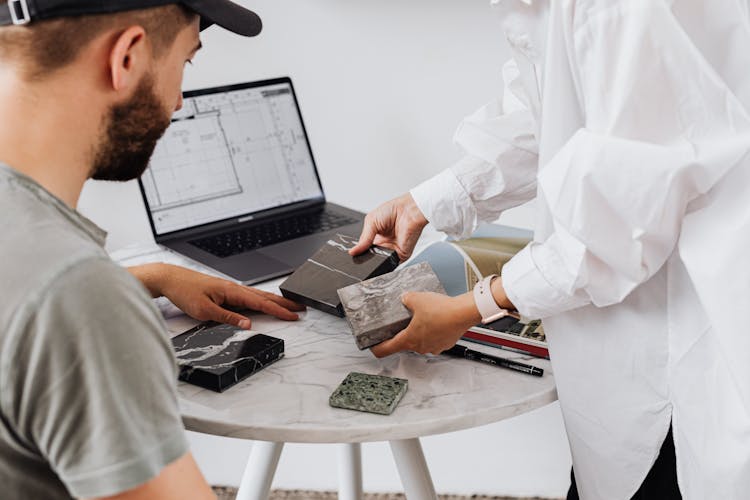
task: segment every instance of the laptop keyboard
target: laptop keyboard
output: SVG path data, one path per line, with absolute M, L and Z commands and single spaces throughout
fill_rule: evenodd
M 302 214 L 216 235 L 191 241 L 191 244 L 209 253 L 222 258 L 308 235 L 326 231 L 358 222 L 358 220 L 342 215 L 325 211 L 308 214 Z

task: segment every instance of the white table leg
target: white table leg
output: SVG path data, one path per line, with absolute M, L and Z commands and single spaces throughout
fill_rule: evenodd
M 243 475 L 236 499 L 237 500 L 267 500 L 282 450 L 285 443 L 258 441 L 254 441 L 250 456 Z
M 436 500 L 437 497 L 422 449 L 420 442 L 418 438 L 404 440 L 390 441 L 390 445 L 405 492 L 406 498 L 410 500 Z
M 339 500 L 363 500 L 362 477 L 361 450 L 361 443 L 347 443 L 339 445 Z

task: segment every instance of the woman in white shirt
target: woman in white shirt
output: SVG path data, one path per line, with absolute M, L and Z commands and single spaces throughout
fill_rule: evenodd
M 369 214 L 356 254 L 373 242 L 393 247 L 406 259 L 427 221 L 454 237 L 467 237 L 481 220 L 495 220 L 502 211 L 536 197 L 538 212 L 534 241 L 504 267 L 501 276 L 487 284 L 495 301 L 478 303 L 473 293 L 453 298 L 414 293 L 403 298 L 415 316 L 406 331 L 372 349 L 379 357 L 403 350 L 437 353 L 453 345 L 466 328 L 497 309 L 516 309 L 526 316 L 543 318 L 572 454 L 578 492 L 583 499 L 628 499 L 640 489 L 664 445 L 668 455 L 673 430 L 677 480 L 684 499 L 746 499 L 750 488 L 750 337 L 742 328 L 750 287 L 750 262 L 744 254 L 750 245 L 750 78 L 750 15 L 747 0 L 564 0 L 494 0 L 504 17 L 504 28 L 515 59 L 504 67 L 505 94 L 464 120 L 454 138 L 467 154 L 456 165 Z M 648 493 L 640 498 L 671 498 Z

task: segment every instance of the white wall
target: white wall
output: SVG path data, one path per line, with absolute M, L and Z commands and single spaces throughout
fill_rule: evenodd
M 212 27 L 202 36 L 205 46 L 186 73 L 186 90 L 286 75 L 293 77 L 325 190 L 332 201 L 366 211 L 447 167 L 460 155 L 450 139 L 459 120 L 499 92 L 501 65 L 508 55 L 496 16 L 485 0 L 260 0 L 241 2 L 256 9 L 266 22 L 262 36 L 250 41 Z M 570 458 L 558 405 L 552 405 L 533 413 L 483 428 L 424 439 L 424 446 L 437 488 L 442 492 L 562 496 L 566 488 Z M 108 246 L 112 249 L 152 239 L 136 184 L 88 183 L 78 208 L 110 232 Z M 336 446 L 290 445 L 282 457 L 275 487 L 332 489 L 336 488 Z M 192 435 L 193 450 L 210 481 L 219 484 L 237 484 L 250 444 L 239 441 Z M 401 489 L 387 446 L 374 444 L 364 447 L 365 485 L 368 491 L 391 491 Z M 530 228 L 534 216 L 528 206 L 505 213 L 501 222 Z

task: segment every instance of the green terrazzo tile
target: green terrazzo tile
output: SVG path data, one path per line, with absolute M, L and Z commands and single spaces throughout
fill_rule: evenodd
M 408 389 L 408 381 L 403 379 L 352 372 L 344 380 L 332 394 L 329 399 L 329 404 L 333 407 L 348 409 L 379 414 L 388 415 L 392 413 Z

